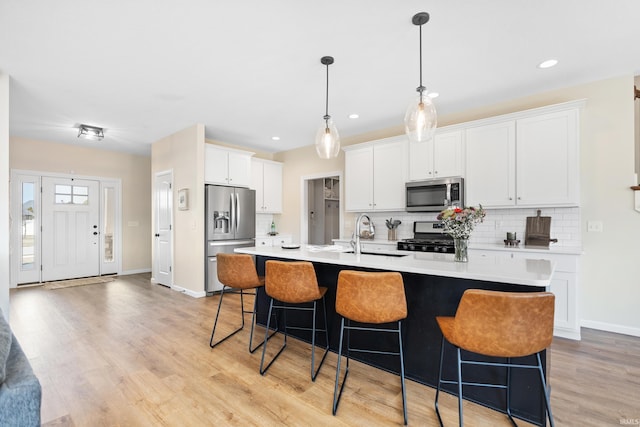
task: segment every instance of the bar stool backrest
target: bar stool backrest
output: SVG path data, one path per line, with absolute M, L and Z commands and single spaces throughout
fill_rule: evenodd
M 265 291 L 271 297 L 279 301 L 289 303 L 299 303 L 315 301 L 322 298 L 314 268 L 312 262 L 302 261 L 282 262 L 284 261 L 267 260 L 265 268 L 266 275 L 265 286 Z
M 339 273 L 336 297 L 336 312 L 348 319 L 363 323 L 370 323 L 377 324 L 398 321 L 407 317 L 407 306 L 403 280 L 401 274 L 396 272 L 365 272 L 344 270 Z
M 549 292 L 535 292 L 531 293 L 505 292 L 471 289 L 464 292 L 457 310 L 451 331 L 451 336 L 446 338 L 453 344 L 463 349 L 488 356 L 505 357 L 521 357 L 537 353 L 549 347 L 553 338 L 554 304 L 555 296 Z
M 217 276 L 219 281 L 223 284 L 232 288 L 247 289 L 253 288 L 261 286 L 261 282 L 257 274 L 254 262 L 252 256 L 248 254 L 234 254 L 220 253 L 216 255 L 217 263 Z

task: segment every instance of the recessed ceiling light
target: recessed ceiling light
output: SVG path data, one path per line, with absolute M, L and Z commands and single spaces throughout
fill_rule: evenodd
M 359 118 L 359 115 L 354 113 L 355 114 L 350 114 L 348 117 L 351 119 L 355 119 Z
M 538 68 L 544 69 L 549 68 L 555 66 L 558 62 L 558 60 L 554 59 L 549 59 L 542 62 L 538 65 Z
M 437 92 L 431 92 L 426 95 L 433 99 L 439 97 L 439 93 Z
M 281 138 L 277 136 L 273 136 L 271 139 L 275 141 L 279 141 L 280 139 Z

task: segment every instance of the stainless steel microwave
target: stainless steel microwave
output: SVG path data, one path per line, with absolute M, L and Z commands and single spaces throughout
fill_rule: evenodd
M 450 178 L 445 178 L 406 183 L 406 211 L 413 212 L 433 212 L 440 211 L 448 207 L 464 207 L 464 179 L 461 177 L 452 177 Z

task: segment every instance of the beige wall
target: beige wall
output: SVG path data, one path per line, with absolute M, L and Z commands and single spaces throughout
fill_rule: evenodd
M 581 261 L 579 303 L 584 326 L 640 335 L 640 318 L 637 314 L 637 303 L 640 299 L 640 264 L 637 260 L 640 237 L 640 214 L 633 209 L 633 195 L 629 186 L 636 184 L 634 176 L 634 107 L 632 95 L 634 76 L 626 76 L 573 87 L 561 89 L 486 107 L 439 117 L 439 125 L 444 126 L 557 103 L 586 98 L 587 103 L 581 117 L 581 197 L 582 237 L 584 252 Z M 284 161 L 284 210 L 280 223 L 282 233 L 291 233 L 299 240 L 300 218 L 300 176 L 344 169 L 344 152 L 335 160 L 326 161 L 318 159 L 312 146 L 275 154 L 275 160 Z M 344 145 L 401 134 L 402 126 L 346 139 Z M 603 233 L 585 233 L 587 220 L 602 220 L 604 225 Z M 346 221 L 352 220 L 352 215 L 346 215 Z
M 150 176 L 154 177 L 157 173 L 171 170 L 173 174 L 173 190 L 174 195 L 173 204 L 173 287 L 179 290 L 185 289 L 191 296 L 204 296 L 204 271 L 205 267 L 204 248 L 204 138 L 204 125 L 197 124 L 167 137 L 153 144 L 151 161 L 152 167 Z M 177 191 L 186 187 L 189 191 L 189 210 L 177 210 Z
M 149 271 L 151 266 L 151 254 L 149 243 L 151 239 L 150 184 L 150 161 L 148 157 L 92 148 L 12 137 L 10 141 L 10 169 L 17 169 L 75 175 L 121 179 L 122 188 L 122 272 Z M 96 144 L 109 144 L 106 139 Z

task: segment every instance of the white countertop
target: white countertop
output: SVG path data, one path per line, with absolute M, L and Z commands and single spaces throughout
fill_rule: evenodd
M 387 255 L 355 254 L 342 252 L 347 249 L 337 246 L 316 246 L 302 245 L 297 249 L 284 249 L 280 247 L 251 247 L 234 249 L 237 252 L 263 256 L 366 268 L 475 280 L 543 287 L 548 287 L 555 267 L 554 261 L 544 260 L 521 259 L 499 256 L 470 257 L 468 263 L 453 262 L 453 254 L 430 253 L 399 251 L 388 251 L 393 254 L 407 254 L 401 257 Z
M 582 249 L 578 247 L 573 247 L 555 246 L 552 242 L 549 247 L 535 246 L 527 246 L 523 244 L 516 246 L 508 246 L 499 243 L 491 244 L 475 244 L 469 243 L 469 250 L 491 250 L 498 251 L 517 252 L 546 253 L 557 254 L 580 255 L 583 253 Z

